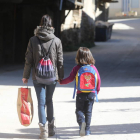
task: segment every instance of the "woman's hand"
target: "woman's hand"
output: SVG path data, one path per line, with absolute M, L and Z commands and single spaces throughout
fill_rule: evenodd
M 60 79 L 59 78 L 58 82 L 61 86 L 62 84 L 60 83 L 61 79 Z
M 22 78 L 23 83 L 26 84 L 28 83 L 28 79 L 24 78 Z

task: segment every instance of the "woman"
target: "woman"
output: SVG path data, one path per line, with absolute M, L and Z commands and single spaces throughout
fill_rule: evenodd
M 40 26 L 37 27 L 35 31 L 35 36 L 31 37 L 28 44 L 27 49 L 25 56 L 25 65 L 23 75 L 23 80 L 22 78 L 23 83 L 28 83 L 28 81 L 32 68 L 32 78 L 37 97 L 38 103 L 38 110 L 39 122 L 40 132 L 41 130 L 40 137 L 42 139 L 47 139 L 47 119 L 48 121 L 48 135 L 51 136 L 55 135 L 54 124 L 53 105 L 52 97 L 56 86 L 57 81 L 63 79 L 64 74 L 63 67 L 63 56 L 62 45 L 60 39 L 55 36 L 54 33 L 54 29 L 52 26 L 52 20 L 49 15 L 44 15 L 41 19 L 41 21 Z M 49 56 L 52 62 L 53 66 L 55 70 L 56 81 L 53 84 L 49 85 L 41 84 L 36 80 L 35 75 L 36 68 L 40 60 L 43 56 L 41 49 L 41 46 L 39 40 L 40 40 L 43 45 L 45 52 L 47 53 L 51 43 L 52 43 L 50 51 Z M 45 105 L 46 107 L 46 114 L 45 111 Z

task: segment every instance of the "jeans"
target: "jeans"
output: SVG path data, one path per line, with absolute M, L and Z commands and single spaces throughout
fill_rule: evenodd
M 37 97 L 38 103 L 38 111 L 39 123 L 42 123 L 43 125 L 47 123 L 46 122 L 48 120 L 50 122 L 52 121 L 53 117 L 53 103 L 52 99 L 53 95 L 56 85 L 57 82 L 54 82 L 54 84 L 48 85 L 37 83 L 37 82 L 35 79 L 33 82 Z M 47 116 L 47 120 L 46 119 L 46 114 Z M 45 108 L 46 106 L 46 110 L 45 112 Z
M 89 130 L 90 130 L 90 126 L 92 114 L 92 109 L 94 101 L 95 93 L 91 93 L 93 92 L 89 93 L 83 93 L 77 94 L 76 101 L 76 112 L 77 122 L 79 125 L 80 127 L 83 121 L 84 122 L 86 123 L 86 128 L 84 129 Z

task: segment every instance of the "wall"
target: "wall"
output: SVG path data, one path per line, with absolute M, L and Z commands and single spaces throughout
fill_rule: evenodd
M 112 18 L 117 16 L 121 16 L 122 10 L 122 0 L 118 0 L 118 3 L 110 3 L 109 14 L 109 18 Z
M 54 24 L 55 28 L 58 24 L 57 22 L 59 17 L 56 13 L 56 12 L 59 13 L 56 10 L 55 6 L 52 12 L 52 8 L 45 6 L 47 5 L 41 4 L 1 4 L 0 2 L 0 20 L 1 18 L 0 27 L 0 65 L 4 64 L 21 63 L 19 64 L 24 63 L 25 59 L 25 54 L 27 47 L 29 39 L 34 35 L 34 29 L 40 24 L 40 20 L 43 15 L 45 14 L 49 14 L 54 19 L 55 25 Z M 56 33 L 60 32 L 59 30 L 58 32 L 56 27 Z
M 131 10 L 133 11 L 137 11 L 138 16 L 140 16 L 140 0 L 135 1 L 137 2 L 133 1 L 133 4 L 131 0 Z
M 25 55 L 25 54 L 29 40 L 33 35 L 34 37 L 34 31 L 37 26 L 39 26 L 41 17 L 45 14 L 47 13 L 47 8 L 45 6 L 41 6 L 37 5 L 39 6 L 33 5 L 34 6 L 29 5 L 25 5 L 20 7 L 22 9 L 21 14 L 21 24 L 19 24 L 19 29 L 21 29 L 19 33 L 18 34 L 18 30 L 16 30 L 16 39 L 18 43 L 18 45 L 16 45 L 16 50 L 19 50 L 19 52 L 24 52 L 22 53 L 21 54 L 16 51 L 15 52 L 17 53 L 15 57 L 16 57 L 17 60 L 18 58 L 20 59 L 16 62 L 20 62 L 23 61 L 24 63 Z M 19 19 L 20 15 L 16 15 L 18 16 L 17 19 Z M 19 39 L 18 40 L 18 35 L 21 38 Z
M 109 9 L 110 3 L 102 3 L 98 2 L 96 8 L 96 21 L 101 20 L 102 21 L 106 21 L 104 22 L 108 21 L 109 11 Z
M 122 5 L 123 1 L 121 0 L 117 0 L 120 2 L 116 3 L 111 3 L 110 5 L 109 12 L 110 10 L 109 14 L 109 18 L 123 17 L 124 15 L 127 16 L 134 16 L 134 12 L 132 11 L 137 11 L 137 15 L 140 16 L 140 0 L 139 0 L 139 4 L 137 8 L 134 8 L 132 5 L 132 1 L 134 5 L 136 5 L 138 4 L 134 2 L 137 2 L 133 0 L 130 1 L 131 5 L 130 3 L 130 11 L 129 9 L 128 13 L 123 13 L 123 3 Z
M 0 27 L 0 64 L 8 63 L 12 63 L 14 60 L 13 52 L 14 50 L 14 40 L 13 42 L 14 36 L 14 31 L 13 33 L 14 29 L 14 5 L 11 5 L 5 6 L 5 4 L 1 4 L 0 7 L 0 20 L 1 18 Z
M 64 50 L 68 51 L 77 50 L 78 47 L 81 46 L 85 46 L 89 47 L 94 46 L 94 30 L 95 12 L 95 0 L 88 0 L 88 4 L 85 0 L 84 3 L 84 8 L 79 10 L 71 10 L 71 11 L 65 20 L 61 27 L 61 39 L 63 44 Z M 66 9 L 65 14 L 65 16 L 68 12 Z

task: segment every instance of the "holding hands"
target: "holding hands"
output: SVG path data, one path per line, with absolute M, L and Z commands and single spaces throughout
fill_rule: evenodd
M 59 79 L 58 82 L 61 86 L 62 84 L 59 82 L 63 79 Z
M 28 79 L 24 78 L 22 78 L 23 83 L 26 84 L 28 83 Z M 60 83 L 61 79 L 60 78 L 58 81 L 61 86 L 62 84 Z

